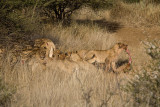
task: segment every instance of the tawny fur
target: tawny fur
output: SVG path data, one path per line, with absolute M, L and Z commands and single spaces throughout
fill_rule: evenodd
M 78 53 L 81 53 L 82 59 L 83 59 L 90 63 L 97 63 L 106 64 L 106 71 L 109 71 L 111 68 L 111 66 L 113 70 L 116 71 L 117 67 L 116 69 L 115 63 L 117 60 L 119 55 L 122 51 L 127 49 L 127 45 L 120 43 L 118 43 L 114 45 L 111 49 L 107 50 L 94 50 L 88 51 L 86 50 L 78 51 Z
M 56 48 L 54 43 L 49 39 L 45 38 L 39 38 L 41 39 L 36 39 L 35 42 L 34 46 L 36 49 L 36 47 L 41 49 L 43 49 L 41 50 L 46 49 L 46 57 L 52 58 L 53 56 L 53 50 L 54 52 Z
M 53 52 L 53 58 L 57 60 L 65 60 L 67 56 L 65 53 L 57 49 Z
M 80 55 L 78 56 L 82 59 L 85 59 L 86 54 L 90 51 L 87 50 L 80 50 L 76 51 L 77 55 Z
M 66 55 L 67 55 L 67 59 L 68 59 L 75 62 L 80 61 L 82 61 L 82 59 L 77 53 L 73 52 L 67 52 Z
M 76 61 L 74 62 L 78 61 L 81 61 L 82 60 L 78 54 L 74 52 L 68 52 L 64 53 L 60 51 L 55 51 L 54 54 L 53 54 L 56 59 L 61 60 L 65 60 Z

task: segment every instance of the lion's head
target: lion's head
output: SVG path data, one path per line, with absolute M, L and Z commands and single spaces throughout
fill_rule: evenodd
M 37 47 L 41 49 L 45 49 L 47 52 L 47 56 L 51 58 L 52 58 L 53 54 L 53 50 L 54 52 L 56 48 L 54 43 L 49 39 L 45 38 L 39 38 L 41 39 L 36 39 L 35 42 L 34 47 Z
M 121 43 L 117 43 L 119 47 L 119 49 L 122 49 L 127 50 L 128 46 L 128 45 Z

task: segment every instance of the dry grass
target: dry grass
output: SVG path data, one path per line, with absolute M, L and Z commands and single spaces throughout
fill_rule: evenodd
M 142 27 L 159 26 L 160 24 L 160 6 L 158 3 L 157 5 L 153 4 L 148 4 L 147 6 L 142 3 L 131 3 L 131 4 L 120 2 L 116 2 L 118 3 L 114 4 L 112 8 L 107 10 L 94 11 L 91 9 L 87 7 L 83 8 L 82 9 L 77 11 L 72 17 L 73 19 L 78 20 L 92 20 L 90 21 L 99 20 L 103 20 L 101 19 L 111 22 L 117 22 L 122 24 L 125 25 L 136 27 Z
M 95 25 L 80 25 L 75 22 L 73 22 L 71 26 L 67 27 L 63 27 L 63 25 L 61 23 L 57 25 L 51 26 L 47 26 L 45 29 L 46 32 L 44 33 L 48 36 L 47 37 L 52 39 L 57 45 L 61 50 L 66 51 L 73 51 L 83 49 L 89 49 L 87 50 L 96 49 L 102 49 L 104 50 L 109 48 L 115 44 L 117 42 L 115 36 L 114 38 L 114 34 L 109 33 L 105 30 Z
M 132 106 L 131 100 L 128 95 L 120 90 L 120 85 L 124 84 L 129 77 L 128 74 L 121 74 L 117 75 L 112 73 L 106 73 L 96 69 L 94 66 L 85 62 L 80 62 L 60 61 L 56 61 L 52 60 L 47 63 L 47 69 L 43 72 L 42 67 L 36 59 L 32 59 L 29 63 L 21 64 L 23 63 L 18 62 L 11 71 L 10 66 L 4 66 L 2 70 L 3 70 L 3 74 L 6 83 L 15 84 L 17 88 L 17 92 L 14 96 L 12 100 L 11 106 L 14 107 L 20 106 L 39 107 L 60 107 L 64 106 L 69 107 L 77 106 L 82 107 L 94 106 L 92 107 L 103 106 L 115 107 L 118 105 L 121 107 L 127 106 L 130 107 Z M 34 61 L 33 65 L 29 65 L 31 61 Z M 6 59 L 6 65 L 8 65 L 7 62 L 8 62 Z M 68 66 L 72 65 L 72 67 Z
M 111 9 L 111 18 L 117 21 L 119 21 L 127 25 L 135 26 L 137 27 L 146 26 L 144 27 L 149 26 L 155 26 L 155 25 L 159 26 L 160 24 L 160 6 L 158 5 L 150 4 L 147 6 L 138 3 L 132 4 L 118 3 L 120 4 L 114 5 L 116 6 Z
M 95 11 L 88 7 L 84 7 L 82 8 L 81 9 L 76 11 L 72 16 L 72 19 L 77 20 L 86 20 L 86 19 L 90 20 L 94 20 L 109 19 L 110 17 L 110 11 L 108 10 L 103 10 L 97 11 L 99 10 Z

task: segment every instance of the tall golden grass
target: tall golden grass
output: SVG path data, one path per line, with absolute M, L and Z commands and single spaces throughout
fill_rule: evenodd
M 132 106 L 132 102 L 129 96 L 120 89 L 120 85 L 125 84 L 127 78 L 129 80 L 128 74 L 124 74 L 116 75 L 112 73 L 106 73 L 101 70 L 97 70 L 94 66 L 85 62 L 75 62 L 56 60 L 48 61 L 46 66 L 47 66 L 46 70 L 42 70 L 42 66 L 36 59 L 32 59 L 27 63 L 21 64 L 23 63 L 19 62 L 15 65 L 13 69 L 10 69 L 7 59 L 5 64 L 7 65 L 3 67 L 3 74 L 5 82 L 12 84 L 16 87 L 17 90 L 15 95 L 13 97 L 11 103 L 12 107 L 22 106 L 37 107 L 59 107 L 63 106 L 70 107 L 76 106 L 81 107 L 96 106 L 94 107 L 101 106 L 106 106 L 113 107 L 119 105 L 119 107 Z M 29 63 L 33 61 L 34 62 L 32 65 Z
M 57 25 L 50 26 L 46 26 L 45 29 L 46 32 L 44 32 L 46 36 L 47 37 L 52 39 L 57 45 L 57 47 L 63 51 L 74 51 L 82 49 L 89 49 L 87 50 L 95 49 L 99 49 L 99 50 L 103 49 L 103 50 L 107 49 L 111 47 L 117 42 L 115 37 L 114 36 L 114 32 L 113 34 L 109 33 L 104 29 L 97 27 L 99 26 L 93 25 L 80 25 L 75 22 L 73 22 L 71 26 L 67 27 L 63 27 L 63 26 L 61 23 Z

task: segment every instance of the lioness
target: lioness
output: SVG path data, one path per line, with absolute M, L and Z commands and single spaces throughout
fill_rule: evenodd
M 66 59 L 72 61 L 76 61 L 74 62 L 78 61 L 81 61 L 82 60 L 78 54 L 73 52 L 68 52 L 64 53 L 58 50 L 54 51 L 54 54 L 53 55 L 56 59 L 61 60 L 65 60 Z
M 34 48 L 36 48 L 36 47 L 41 49 L 44 50 L 45 48 L 46 52 L 46 57 L 48 57 L 52 58 L 53 56 L 53 50 L 54 52 L 56 48 L 54 43 L 49 39 L 45 38 L 39 38 L 41 39 L 36 39 L 35 41 Z
M 34 46 L 32 47 L 28 46 L 30 45 L 25 46 L 28 48 L 26 49 L 24 49 L 20 54 L 22 61 L 23 62 L 27 61 L 28 60 L 29 60 L 34 57 L 38 58 L 39 62 L 40 61 L 43 65 L 46 59 L 47 61 L 49 57 L 50 60 L 53 56 L 53 53 L 56 48 L 54 44 L 50 39 L 44 38 L 39 38 L 41 39 L 36 39 L 34 42 Z
M 90 51 L 86 50 L 78 50 L 80 51 L 76 51 L 77 55 L 79 55 L 80 58 L 84 60 L 86 56 L 86 54 Z
M 66 59 L 66 54 L 58 49 L 57 48 L 54 52 L 53 50 L 53 57 L 58 60 L 62 60 Z
M 85 51 L 82 52 L 86 53 L 82 56 L 85 58 L 82 58 L 88 62 L 94 64 L 92 63 L 97 63 L 106 64 L 106 71 L 110 70 L 111 66 L 113 70 L 116 71 L 116 68 L 115 63 L 118 58 L 119 54 L 124 50 L 127 50 L 128 45 L 126 45 L 122 43 L 118 43 L 114 45 L 111 49 L 107 50 L 97 50 Z
M 68 53 L 64 53 L 66 54 L 66 58 L 70 60 L 75 62 L 80 61 L 82 61 L 82 58 L 75 52 L 66 52 Z

